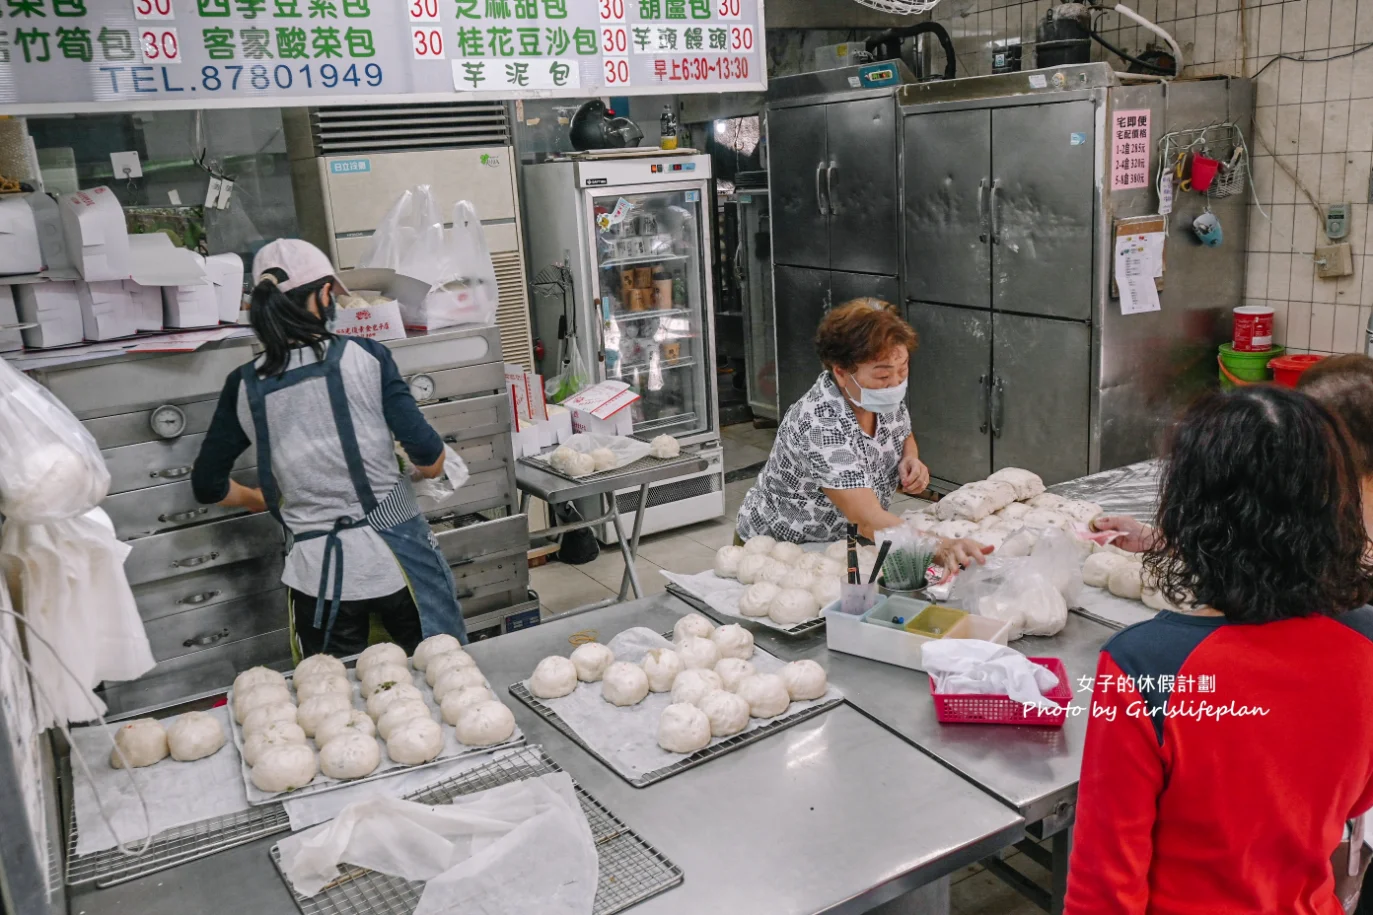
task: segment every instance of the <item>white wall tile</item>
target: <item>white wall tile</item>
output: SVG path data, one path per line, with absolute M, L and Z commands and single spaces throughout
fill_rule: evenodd
M 1350 105 L 1348 138 L 1346 145 L 1347 151 L 1356 152 L 1373 151 L 1373 97 L 1352 99 Z M 1370 81 L 1373 81 L 1373 73 L 1370 73 Z M 1373 50 L 1369 50 L 1368 54 L 1373 55 Z
M 1260 8 L 1257 39 L 1257 54 L 1261 57 L 1267 57 L 1278 53 L 1282 50 L 1283 27 L 1282 6 L 1269 6 Z
M 1356 305 L 1337 305 L 1335 311 L 1332 351 L 1340 353 L 1362 352 L 1359 316 L 1360 308 Z
M 1321 153 L 1324 128 L 1324 118 L 1325 112 L 1323 103 L 1303 103 L 1300 107 L 1300 131 L 1298 148 L 1301 155 Z
M 1320 180 L 1322 157 L 1318 154 L 1297 156 L 1297 177 L 1301 184 L 1310 194 L 1314 195 L 1318 192 Z M 1296 201 L 1303 204 L 1307 203 L 1305 196 L 1299 193 Z
M 1273 170 L 1273 189 L 1271 199 L 1275 204 L 1294 203 L 1297 198 L 1297 190 L 1288 169 L 1295 168 L 1296 156 L 1285 156 L 1275 161 L 1275 166 Z
M 1373 316 L 1373 306 L 1365 306 L 1359 307 L 1359 338 L 1360 348 L 1356 351 L 1361 352 L 1366 352 L 1368 341 L 1367 329 Z
M 1218 0 L 1217 7 L 1217 12 L 1222 12 L 1237 11 L 1240 7 L 1240 0 Z
M 1365 270 L 1362 279 L 1361 304 L 1373 302 L 1373 270 Z
M 1295 205 L 1292 235 L 1292 243 L 1297 253 L 1307 254 L 1313 250 L 1318 241 L 1319 219 L 1315 211 L 1307 201 L 1302 200 Z M 1289 297 L 1294 299 L 1302 297 L 1294 293 Z
M 1325 352 L 1331 352 L 1333 343 L 1335 306 L 1329 304 L 1318 303 L 1311 305 L 1311 319 L 1309 340 L 1307 346 L 1314 351 Z
M 1357 3 L 1357 19 L 1353 44 L 1361 44 L 1373 41 L 1373 5 L 1365 1 Z
M 1303 50 L 1325 49 L 1330 46 L 1331 0 L 1306 0 L 1305 4 L 1290 4 L 1297 7 L 1306 5 L 1305 39 Z
M 1249 210 L 1249 233 L 1246 248 L 1251 258 L 1260 253 L 1269 252 L 1271 231 L 1271 223 L 1261 215 L 1257 209 L 1251 206 Z
M 1352 275 L 1338 278 L 1333 281 L 1336 289 L 1336 301 L 1338 305 L 1359 308 L 1362 275 L 1366 259 L 1361 255 L 1356 254 L 1353 258 L 1353 267 L 1354 271 Z
M 1288 299 L 1293 258 L 1292 254 L 1273 253 L 1269 255 L 1267 293 L 1270 298 Z
M 1274 309 L 1273 342 L 1277 345 L 1286 346 L 1288 325 L 1288 303 L 1284 301 L 1252 302 L 1246 300 L 1246 304 L 1268 305 Z
M 1306 2 L 1285 3 L 1280 7 L 1284 10 L 1282 30 L 1281 50 L 1286 53 L 1299 53 L 1305 48 L 1306 24 Z M 1328 38 L 1328 30 L 1326 34 L 1318 39 L 1323 47 Z
M 1350 97 L 1350 88 L 1354 57 L 1346 57 L 1341 59 L 1332 60 L 1327 64 L 1326 95 L 1327 100 L 1341 100 Z M 1349 48 L 1337 48 L 1332 53 L 1348 52 Z
M 1356 25 L 1356 14 L 1360 0 L 1333 0 L 1331 8 L 1331 44 L 1336 46 L 1353 43 Z
M 1290 350 L 1301 350 L 1307 348 L 1311 338 L 1312 304 L 1304 302 L 1289 302 L 1287 309 L 1287 321 L 1285 331 L 1285 346 Z
M 1251 162 L 1251 179 L 1254 184 L 1254 191 L 1259 200 L 1265 202 L 1273 200 L 1273 173 L 1276 168 L 1273 157 L 1266 155 L 1256 155 Z
M 1158 24 L 1166 26 L 1176 19 L 1177 0 L 1158 0 L 1156 17 L 1154 21 Z
M 1236 8 L 1231 10 L 1220 12 L 1216 18 L 1216 40 L 1215 59 L 1221 61 L 1238 60 L 1240 56 L 1239 47 L 1239 14 Z
M 1217 13 L 1218 5 L 1217 0 L 1197 0 L 1196 7 L 1197 15 L 1201 16 L 1213 14 Z
M 1276 154 L 1290 156 L 1300 152 L 1302 113 L 1300 105 L 1284 105 L 1278 107 L 1276 132 L 1268 138 Z
M 1323 153 L 1343 153 L 1347 148 L 1349 117 L 1349 105 L 1348 101 L 1329 101 L 1325 102 L 1324 129 L 1322 147 Z
M 1373 50 L 1368 50 L 1355 55 L 1349 59 L 1351 67 L 1351 98 L 1359 99 L 1373 97 Z
M 1197 63 L 1208 64 L 1216 61 L 1215 50 L 1216 15 L 1204 15 L 1196 18 L 1193 58 Z
M 1369 205 L 1361 202 L 1354 202 L 1351 206 L 1350 229 L 1347 239 L 1356 258 L 1361 255 L 1365 245 L 1369 210 Z M 1349 193 L 1349 175 L 1354 173 L 1355 165 L 1347 165 L 1346 191 L 1342 196 L 1342 200 L 1359 201 L 1365 198 L 1357 193 Z M 1366 184 L 1368 176 L 1368 171 L 1366 165 L 1361 173 L 1362 181 Z
M 1268 274 L 1270 259 L 1268 254 L 1250 252 L 1247 259 L 1245 295 L 1246 299 L 1265 298 L 1268 294 Z
M 1309 297 L 1313 302 L 1331 304 L 1338 302 L 1336 282 L 1332 279 L 1316 278 L 1314 259 L 1308 255 L 1294 256 L 1293 269 L 1292 288 L 1296 289 L 1299 284 L 1310 290 Z M 1294 292 L 1293 298 L 1297 297 Z
M 1325 100 L 1327 64 L 1322 62 L 1299 63 L 1292 61 L 1284 60 L 1283 64 L 1291 64 L 1302 69 L 1302 102 L 1321 102 Z
M 1318 203 L 1324 204 L 1342 201 L 1345 186 L 1346 168 L 1346 153 L 1327 153 L 1322 154 L 1322 172 L 1319 192 L 1316 196 Z
M 1294 220 L 1296 208 L 1295 204 L 1273 204 L 1268 208 L 1271 221 L 1269 250 L 1275 253 L 1290 254 L 1294 246 Z
M 1278 60 L 1257 78 L 1256 105 L 1266 105 L 1279 104 L 1284 105 L 1300 103 L 1302 92 L 1302 75 L 1300 66 L 1294 62 L 1283 60 Z

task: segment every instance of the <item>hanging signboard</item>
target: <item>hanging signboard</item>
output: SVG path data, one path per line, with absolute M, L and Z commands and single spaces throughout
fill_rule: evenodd
M 0 0 L 0 114 L 46 114 L 125 109 L 365 104 L 481 98 L 560 97 L 753 91 L 766 89 L 763 0 Z

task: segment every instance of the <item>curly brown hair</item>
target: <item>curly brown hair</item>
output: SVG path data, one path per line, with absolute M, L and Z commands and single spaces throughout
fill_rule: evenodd
M 1363 476 L 1373 475 L 1373 358 L 1362 354 L 1348 354 L 1324 359 L 1304 372 L 1298 382 L 1297 389 L 1320 403 L 1342 423 L 1351 451 Z
M 1311 397 L 1274 386 L 1255 386 L 1205 397 L 1189 409 L 1175 428 L 1164 471 L 1156 524 L 1159 537 L 1143 562 L 1162 593 L 1178 607 L 1191 603 L 1213 607 L 1234 622 L 1259 623 L 1318 614 L 1336 614 L 1365 604 L 1373 594 L 1373 567 L 1361 511 L 1357 464 L 1347 448 L 1337 420 Z
M 851 371 L 860 364 L 876 360 L 896 346 L 912 351 L 918 346 L 918 338 L 914 329 L 902 319 L 891 304 L 876 298 L 866 297 L 851 300 L 829 311 L 819 324 L 815 339 L 817 354 L 827 369 L 840 368 Z

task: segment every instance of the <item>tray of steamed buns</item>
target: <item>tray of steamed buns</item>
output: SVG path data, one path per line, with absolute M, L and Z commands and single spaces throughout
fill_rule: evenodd
M 411 658 L 393 642 L 372 645 L 359 655 L 355 669 L 326 654 L 305 658 L 288 677 L 262 666 L 239 674 L 229 695 L 233 740 L 242 758 L 242 772 L 249 802 L 255 805 L 276 801 L 289 792 L 293 798 L 332 790 L 365 780 L 382 778 L 413 768 L 518 745 L 524 741 L 509 708 L 498 700 L 477 665 L 453 636 L 439 635 L 422 641 Z
M 829 683 L 824 668 L 810 659 L 787 663 L 756 647 L 751 632 L 736 623 L 717 627 L 704 617 L 693 613 L 677 621 L 670 640 L 648 628 L 629 628 L 604 644 L 595 642 L 579 645 L 567 656 L 555 655 L 543 658 L 525 680 L 510 686 L 510 692 L 636 787 L 644 787 L 788 727 L 842 703 L 843 695 Z

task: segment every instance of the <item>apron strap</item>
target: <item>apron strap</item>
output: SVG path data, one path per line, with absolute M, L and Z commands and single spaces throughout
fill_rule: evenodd
M 255 431 L 258 477 L 268 511 L 282 526 L 286 527 L 280 512 L 280 496 L 272 470 L 270 441 L 266 412 L 265 396 L 256 371 L 255 362 L 250 362 L 241 367 L 240 373 Z
M 347 344 L 343 338 L 336 338 L 330 345 L 326 360 L 326 380 L 331 408 L 342 450 L 355 491 L 364 512 L 370 514 L 377 508 L 378 503 L 366 473 L 356 436 L 340 366 L 343 353 Z

